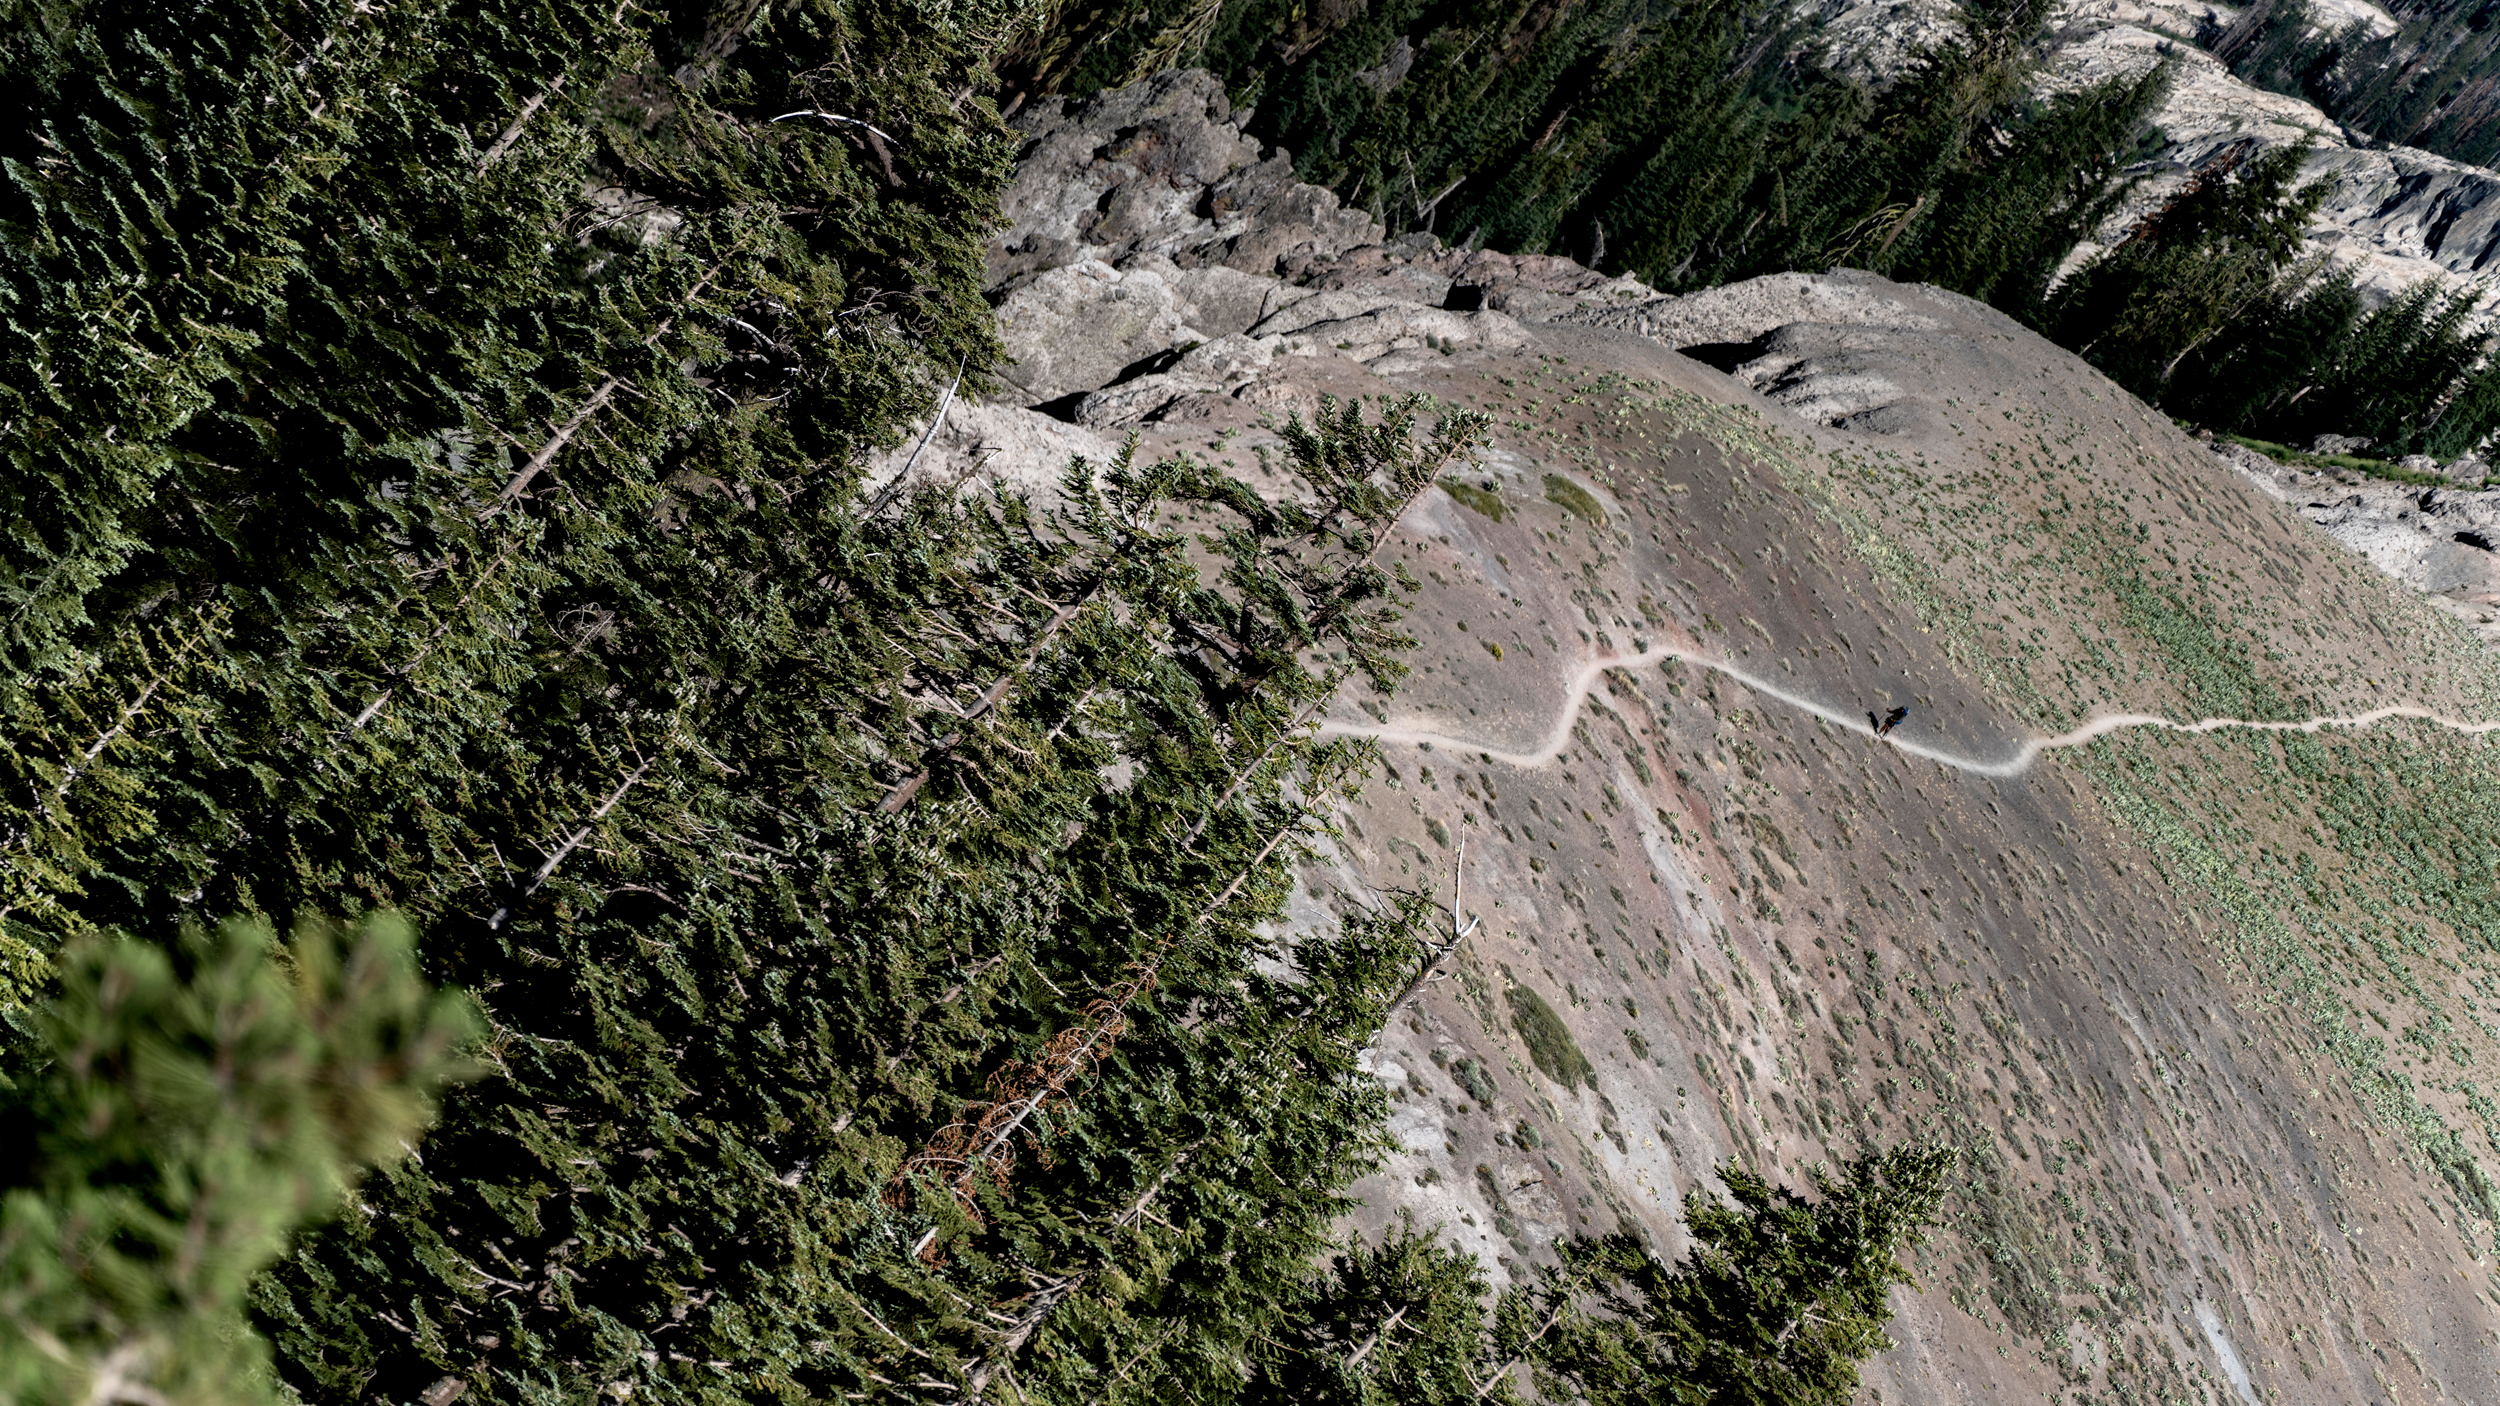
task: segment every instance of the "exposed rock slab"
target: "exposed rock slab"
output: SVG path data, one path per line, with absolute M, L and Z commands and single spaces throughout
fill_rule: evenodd
M 2418 591 L 2489 644 L 2500 645 L 2500 499 L 2500 491 L 2406 486 L 2378 480 L 2359 480 L 2286 466 L 2243 447 L 2223 443 L 2214 449 L 2216 458 L 2382 571 Z
M 1343 209 L 1333 193 L 1293 180 L 1290 156 L 1245 136 L 1218 79 L 1202 70 L 1176 70 L 1080 101 L 1047 100 L 1019 114 L 1013 124 L 1027 136 L 1016 179 L 1001 203 L 1010 226 L 993 250 L 989 270 L 994 285 L 1026 273 L 1090 260 L 1116 264 L 1138 253 L 1160 254 L 1183 266 L 1214 264 L 1265 274 L 1298 271 L 1355 246 L 1380 243 L 1384 232 L 1366 213 Z

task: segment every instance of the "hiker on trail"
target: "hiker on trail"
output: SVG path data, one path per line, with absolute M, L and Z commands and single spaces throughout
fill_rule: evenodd
M 1875 737 L 1880 740 L 1885 738 L 1906 718 L 1908 710 L 1906 706 L 1896 706 L 1880 720 L 1871 711 L 1867 715 Z

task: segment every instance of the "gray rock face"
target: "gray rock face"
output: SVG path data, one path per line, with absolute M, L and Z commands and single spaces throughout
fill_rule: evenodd
M 2295 506 L 2303 517 L 2384 572 L 2424 593 L 2431 602 L 2489 643 L 2500 644 L 2500 508 L 2500 491 L 2418 488 L 2378 481 L 2353 482 L 2339 476 L 2293 469 L 2238 445 L 2220 444 L 2213 449 L 2217 458 L 2278 500 Z
M 1415 361 L 1520 346 L 1519 321 L 1651 300 L 1655 293 L 1635 280 L 1608 277 L 1564 258 L 1449 249 L 1428 233 L 1388 240 L 1367 213 L 1343 208 L 1331 192 L 1293 181 L 1289 156 L 1246 137 L 1218 82 L 1208 73 L 1176 70 L 1081 102 L 1043 104 L 1016 119 L 1026 139 L 1017 175 L 1002 203 L 1011 225 L 990 249 L 991 294 L 1012 363 L 1000 373 L 1014 400 L 1087 425 L 1116 428 L 1189 412 L 1192 396 L 1235 395 L 1260 403 L 1258 371 L 1239 369 L 1281 354 L 1333 354 L 1369 365 L 1397 357 Z M 1207 364 L 1222 346 L 1227 368 Z
M 1784 274 L 1641 304 L 1581 309 L 1556 320 L 1634 331 L 1721 370 L 1807 419 L 1863 433 L 1893 435 L 1924 433 L 1933 419 L 1922 400 L 1903 386 L 1934 380 L 1934 368 L 1986 358 L 1980 345 L 1940 313 L 1963 307 L 1993 324 L 2012 325 L 1992 309 L 1942 290 L 1894 283 L 1863 272 L 1843 270 L 1824 275 Z
M 1002 203 L 1011 226 L 992 251 L 989 277 L 997 285 L 1027 274 L 1086 261 L 1115 264 L 1140 253 L 1160 254 L 1182 268 L 1213 264 L 1262 275 L 1296 271 L 1358 245 L 1379 243 L 1384 232 L 1366 213 L 1342 209 L 1333 193 L 1293 180 L 1290 157 L 1243 134 L 1218 79 L 1202 70 L 1177 70 L 1082 101 L 1044 103 L 1020 113 L 1013 124 L 1027 136 L 1016 179 Z
M 1180 341 L 1187 328 L 1187 306 L 1170 283 L 1149 270 L 1121 270 L 1099 260 L 1043 270 L 1024 279 L 998 304 L 998 327 L 1016 361 L 1000 374 L 1037 403 L 1108 383 L 1129 366 Z

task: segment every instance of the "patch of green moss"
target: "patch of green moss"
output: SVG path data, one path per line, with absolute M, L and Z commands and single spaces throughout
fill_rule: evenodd
M 1566 1088 L 1585 1083 L 1594 1088 L 1594 1067 L 1577 1045 L 1562 1018 L 1540 995 L 1526 985 L 1513 985 L 1506 994 L 1514 1026 L 1528 1048 L 1531 1060 L 1539 1071 Z
M 1574 482 L 1558 474 L 1546 474 L 1543 480 L 1546 497 L 1550 501 L 1593 525 L 1604 526 L 1608 521 L 1608 515 L 1604 507 L 1594 496 Z
M 1463 506 L 1498 523 L 1504 521 L 1506 506 L 1498 492 L 1493 490 L 1490 483 L 1481 488 L 1453 479 L 1444 479 L 1441 485 L 1452 498 Z

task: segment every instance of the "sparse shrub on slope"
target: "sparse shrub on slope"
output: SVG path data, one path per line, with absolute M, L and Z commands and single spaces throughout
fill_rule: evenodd
M 1506 993 L 1514 1027 L 1530 1053 L 1531 1060 L 1542 1073 L 1567 1089 L 1588 1081 L 1593 1086 L 1594 1068 L 1576 1043 L 1565 1021 L 1539 993 L 1523 985 L 1512 985 Z

